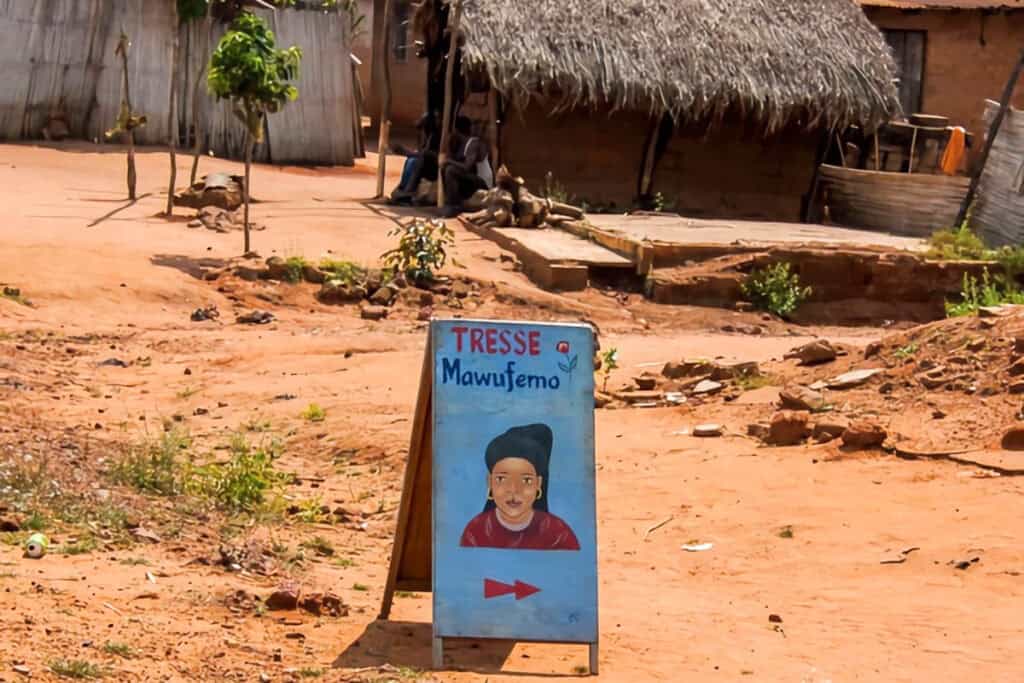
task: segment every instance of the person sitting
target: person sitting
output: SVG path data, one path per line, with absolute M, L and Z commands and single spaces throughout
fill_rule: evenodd
M 391 194 L 391 202 L 396 203 L 411 203 L 422 180 L 436 183 L 438 176 L 438 152 L 440 145 L 440 128 L 433 112 L 428 112 L 421 117 L 416 125 L 419 136 L 419 145 L 416 151 L 406 150 L 402 145 L 395 145 L 395 152 L 407 155 L 399 185 Z
M 488 189 L 494 185 L 494 175 L 490 164 L 488 146 L 485 141 L 479 134 L 479 123 L 474 132 L 474 125 L 465 115 L 456 118 L 451 148 L 453 157 L 447 161 L 442 171 L 444 182 L 445 205 L 444 216 L 453 217 L 460 213 L 464 201 L 473 195 L 477 190 Z

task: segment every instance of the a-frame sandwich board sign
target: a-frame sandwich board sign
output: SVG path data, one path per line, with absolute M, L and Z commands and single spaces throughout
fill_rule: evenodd
M 442 669 L 444 638 L 493 638 L 507 640 L 590 644 L 590 672 L 597 673 L 598 641 L 597 559 L 593 406 L 593 334 L 588 325 L 454 319 L 432 321 L 423 366 L 391 562 L 380 617 L 388 618 L 395 590 L 433 591 L 434 667 Z

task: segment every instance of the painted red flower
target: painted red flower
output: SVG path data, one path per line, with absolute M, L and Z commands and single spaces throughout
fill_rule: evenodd
M 570 349 L 570 344 L 566 341 L 561 341 L 556 344 L 557 351 L 563 354 L 567 354 Z

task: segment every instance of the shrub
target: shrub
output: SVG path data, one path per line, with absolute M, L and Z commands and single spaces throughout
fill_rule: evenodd
M 285 266 L 286 271 L 285 276 L 286 280 L 292 284 L 296 284 L 303 281 L 304 275 L 304 271 L 307 265 L 306 260 L 300 256 L 294 256 L 286 259 Z
M 929 239 L 929 250 L 927 254 L 931 258 L 947 260 L 985 260 L 990 253 L 981 239 L 964 224 L 960 228 L 935 231 Z
M 230 445 L 230 459 L 223 463 L 212 463 L 195 469 L 189 483 L 190 490 L 211 499 L 220 507 L 236 512 L 255 512 L 267 502 L 268 496 L 286 483 L 288 476 L 274 469 L 273 460 L 281 454 L 275 441 L 268 446 L 251 446 L 242 435 L 234 435 Z
M 176 427 L 172 427 L 162 433 L 158 439 L 138 445 L 124 458 L 114 464 L 111 474 L 116 482 L 131 486 L 139 491 L 161 495 L 175 495 L 182 492 L 186 477 L 184 469 L 179 459 L 181 453 L 189 448 L 191 441 L 186 432 Z
M 781 317 L 785 317 L 792 313 L 812 292 L 812 287 L 801 287 L 799 276 L 791 271 L 789 263 L 780 262 L 766 268 L 753 271 L 741 286 L 744 295 L 759 309 L 770 312 Z
M 312 403 L 307 406 L 307 408 L 300 413 L 300 417 L 311 422 L 321 422 L 325 420 L 326 416 L 326 411 L 316 403 Z
M 986 268 L 982 274 L 981 280 L 967 273 L 964 274 L 959 302 L 945 302 L 945 309 L 948 317 L 956 317 L 974 314 L 983 306 L 997 306 L 1003 304 L 1024 304 L 1024 293 L 1012 282 L 1000 275 L 991 276 Z
M 444 267 L 447 259 L 447 250 L 454 245 L 454 234 L 443 221 L 417 218 L 410 223 L 392 230 L 389 235 L 399 237 L 399 243 L 397 247 L 384 253 L 382 257 L 385 266 L 405 275 L 413 283 L 422 284 L 433 280 L 437 271 Z
M 322 259 L 319 265 L 319 269 L 331 275 L 328 279 L 333 280 L 340 280 L 346 284 L 350 285 L 365 278 L 366 274 L 366 270 L 353 262 L 347 261 L 328 259 Z

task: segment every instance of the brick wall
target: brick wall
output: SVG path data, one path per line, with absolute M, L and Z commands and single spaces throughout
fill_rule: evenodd
M 977 10 L 902 11 L 897 9 L 867 7 L 864 12 L 878 28 L 926 31 L 925 59 L 922 89 L 922 113 L 948 116 L 953 125 L 963 125 L 980 139 L 984 132 L 983 117 L 985 99 L 998 100 L 1024 43 L 1024 10 L 987 13 Z M 1024 86 L 1018 85 L 1013 101 L 1014 107 L 1024 107 Z
M 802 196 L 809 189 L 818 141 L 817 133 L 789 132 L 767 138 L 752 127 L 726 123 L 711 129 L 691 127 L 676 132 L 656 171 L 654 188 L 683 215 L 712 217 L 799 220 Z M 550 116 L 534 105 L 525 112 L 512 112 L 502 126 L 502 159 L 514 174 L 522 175 L 534 191 L 540 192 L 548 170 L 579 200 L 598 205 L 614 202 L 617 208 L 628 208 L 634 200 L 650 119 L 644 114 L 629 112 L 604 113 L 572 111 Z

